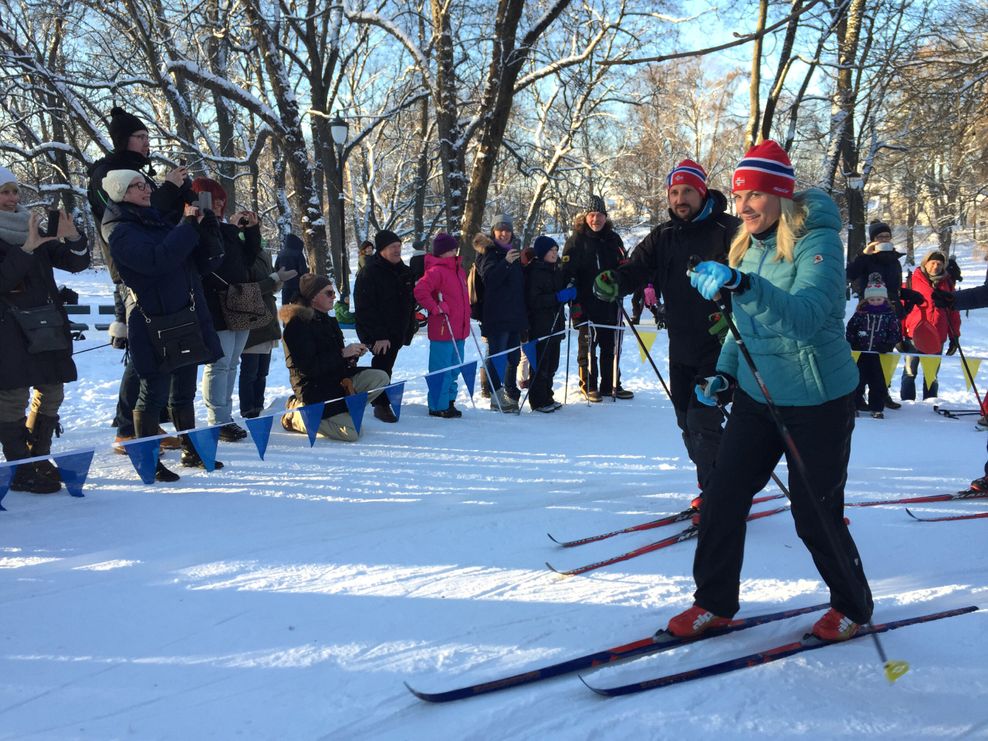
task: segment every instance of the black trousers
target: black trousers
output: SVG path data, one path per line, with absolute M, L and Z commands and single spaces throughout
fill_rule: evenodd
M 529 392 L 529 404 L 533 410 L 553 403 L 553 380 L 559 364 L 561 337 L 558 336 L 536 342 L 536 355 L 537 367 L 535 372 L 530 379 Z
M 603 396 L 610 395 L 614 384 L 614 363 L 616 331 L 611 329 L 596 328 L 588 325 L 580 326 L 578 337 L 578 360 L 580 387 L 582 391 L 598 390 Z M 620 368 L 615 384 L 620 387 Z
M 855 394 L 856 401 L 863 402 L 866 386 L 868 390 L 868 409 L 872 412 L 880 412 L 884 410 L 886 394 L 886 384 L 881 362 L 880 355 L 871 353 L 862 352 L 857 361 L 860 379 Z
M 689 457 L 696 467 L 699 487 L 703 489 L 707 483 L 714 467 L 723 431 L 722 425 L 724 416 L 720 408 L 707 406 L 697 400 L 694 390 L 697 378 L 711 375 L 715 372 L 713 366 L 695 366 L 670 361 L 670 391 L 677 420 Z
M 383 353 L 379 354 L 373 354 L 371 362 L 371 368 L 375 369 L 382 370 L 388 374 L 390 380 L 397 355 L 402 347 L 401 343 L 392 340 L 389 349 Z M 372 403 L 375 406 L 388 406 L 390 403 L 385 393 L 382 393 L 376 397 Z
M 695 603 L 719 616 L 731 617 L 739 610 L 739 590 L 748 512 L 753 498 L 765 485 L 780 458 L 785 453 L 790 471 L 791 509 L 797 533 L 809 551 L 820 574 L 830 590 L 831 606 L 860 624 L 870 620 L 874 603 L 855 544 L 843 520 L 843 496 L 854 421 L 853 394 L 813 407 L 778 407 L 805 466 L 813 492 L 807 491 L 767 407 L 737 389 L 730 418 L 725 429 L 714 470 L 705 490 L 694 567 Z M 824 517 L 820 516 L 810 497 L 821 503 Z

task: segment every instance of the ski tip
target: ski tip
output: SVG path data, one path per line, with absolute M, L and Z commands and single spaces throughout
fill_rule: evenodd
M 556 574 L 562 576 L 571 576 L 568 574 L 555 568 L 555 567 L 547 561 L 545 563 L 546 567 Z
M 607 697 L 608 696 L 606 692 L 591 685 L 586 681 L 582 675 L 577 675 L 578 679 L 583 683 L 585 687 L 591 691 L 599 696 Z
M 905 510 L 907 514 L 911 517 L 916 520 L 917 520 L 921 519 L 916 515 L 907 507 L 906 506 Z
M 550 540 L 557 544 L 561 544 L 561 542 L 556 539 L 551 534 L 547 532 L 546 535 Z
M 408 691 L 416 697 L 424 700 L 428 700 L 425 694 L 415 689 L 404 680 L 403 684 Z

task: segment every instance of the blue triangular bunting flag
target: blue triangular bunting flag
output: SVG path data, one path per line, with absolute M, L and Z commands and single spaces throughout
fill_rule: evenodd
M 447 380 L 447 375 L 448 371 L 442 371 L 428 374 L 425 377 L 429 391 L 434 396 L 438 395 L 442 392 L 443 387 Z
M 498 386 L 503 385 L 508 361 L 507 353 L 503 353 L 490 357 L 489 360 L 497 375 L 499 381 Z
M 127 444 L 125 448 L 132 464 L 145 485 L 154 483 L 158 459 L 160 439 L 154 438 Z
M 400 382 L 399 384 L 386 388 L 384 393 L 385 393 L 390 403 L 393 412 L 394 412 L 396 419 L 400 419 L 400 413 L 405 382 Z
M 6 511 L 2 505 L 2 501 L 9 489 L 10 483 L 12 479 L 15 466 L 0 466 L 0 511 Z
M 263 460 L 269 440 L 274 417 L 269 415 L 255 418 L 250 418 L 244 419 L 245 424 L 257 449 L 260 459 Z
M 522 349 L 528 359 L 530 366 L 530 377 L 533 377 L 537 371 L 537 360 L 536 341 L 532 340 L 522 345 Z
M 70 495 L 76 497 L 83 497 L 83 487 L 87 478 L 95 451 L 91 450 L 82 452 L 52 457 L 58 468 L 62 481 Z
M 186 433 L 203 463 L 205 469 L 209 472 L 215 471 L 215 463 L 219 434 L 219 427 L 214 426 L 201 429 L 197 429 L 191 430 Z
M 294 409 L 300 413 L 303 419 L 310 443 L 311 448 L 314 444 L 319 426 L 322 420 L 322 416 L 325 405 L 325 402 L 318 402 Z
M 363 392 L 347 396 L 344 399 L 354 424 L 355 431 L 359 434 L 361 427 L 365 409 L 368 401 L 368 392 Z
M 468 363 L 463 364 L 460 369 L 462 377 L 467 388 L 470 397 L 473 397 L 475 385 L 478 364 L 476 360 L 475 360 Z

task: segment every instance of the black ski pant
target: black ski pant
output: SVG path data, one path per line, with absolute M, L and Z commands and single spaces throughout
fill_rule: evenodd
M 859 406 L 863 406 L 865 389 L 868 388 L 868 410 L 872 412 L 880 412 L 884 410 L 886 394 L 886 385 L 884 373 L 882 368 L 880 355 L 874 353 L 862 352 L 858 359 L 857 364 L 860 379 L 855 394 L 856 402 Z
M 698 377 L 703 378 L 716 372 L 712 365 L 696 366 L 670 361 L 669 369 L 670 381 L 670 391 L 677 420 L 689 457 L 696 467 L 698 485 L 702 491 L 714 467 L 723 431 L 722 425 L 724 416 L 720 409 L 702 404 L 696 397 L 694 390 Z
M 704 493 L 697 548 L 694 559 L 695 603 L 719 616 L 732 617 L 739 609 L 739 592 L 747 519 L 754 496 L 764 488 L 781 456 L 786 455 L 790 473 L 791 510 L 797 533 L 809 551 L 820 574 L 830 590 L 830 605 L 859 624 L 869 622 L 874 604 L 857 549 L 843 518 L 844 488 L 854 421 L 853 393 L 813 407 L 777 407 L 804 462 L 812 491 L 807 491 L 766 404 L 758 403 L 738 388 L 717 456 L 717 462 Z M 810 497 L 816 497 L 824 514 L 822 518 Z
M 611 394 L 614 382 L 614 363 L 616 330 L 600 328 L 584 325 L 579 328 L 578 341 L 578 359 L 580 386 L 582 391 L 599 391 L 603 397 Z M 615 384 L 620 387 L 620 368 Z
M 561 337 L 557 336 L 538 341 L 536 345 L 536 357 L 537 367 L 534 374 L 531 374 L 529 389 L 529 404 L 532 409 L 537 409 L 553 403 L 553 380 L 559 364 Z
M 388 350 L 380 354 L 374 354 L 371 361 L 371 368 L 381 370 L 388 374 L 389 379 L 391 379 L 398 352 L 402 349 L 402 344 L 392 339 Z M 380 393 L 371 404 L 378 407 L 390 406 L 390 402 L 386 393 Z

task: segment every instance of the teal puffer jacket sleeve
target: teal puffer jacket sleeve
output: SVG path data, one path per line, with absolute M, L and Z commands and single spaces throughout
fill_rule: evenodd
M 750 288 L 732 297 L 735 322 L 775 403 L 786 406 L 806 406 L 820 404 L 850 393 L 857 385 L 858 373 L 845 337 L 844 314 L 846 302 L 843 247 L 839 234 L 841 223 L 835 204 L 826 194 L 817 189 L 800 194 L 808 209 L 805 232 L 797 241 L 792 262 L 775 260 L 775 236 L 763 242 L 754 240 L 738 267 L 750 279 Z M 733 375 L 743 390 L 757 400 L 763 400 L 763 396 L 732 337 L 727 339 L 718 362 L 718 370 Z

